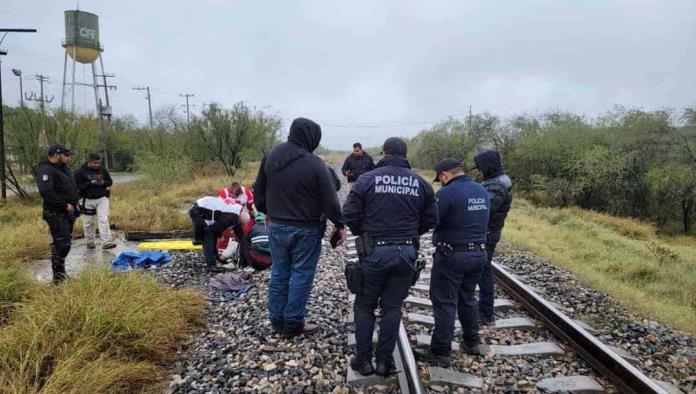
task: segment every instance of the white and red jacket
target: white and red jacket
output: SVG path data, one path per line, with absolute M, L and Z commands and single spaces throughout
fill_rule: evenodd
M 250 208 L 254 201 L 254 196 L 252 191 L 248 188 L 241 186 L 242 192 L 239 196 L 234 196 L 228 186 L 218 191 L 218 196 L 223 199 L 226 203 L 231 204 L 239 204 L 245 207 Z

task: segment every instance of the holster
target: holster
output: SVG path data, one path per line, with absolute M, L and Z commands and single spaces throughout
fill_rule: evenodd
M 86 198 L 83 197 L 79 202 L 78 204 L 77 211 L 86 216 L 93 216 L 97 214 L 97 213 L 96 209 L 87 209 L 86 206 Z
M 364 233 L 360 235 L 362 236 L 357 237 L 355 241 L 356 246 L 356 250 L 359 257 L 362 258 L 372 255 L 374 251 L 375 246 L 372 238 L 369 233 Z
M 436 253 L 440 254 L 441 256 L 448 257 L 453 255 L 454 253 L 454 249 L 450 244 L 443 242 L 439 242 L 436 246 Z
M 421 273 L 426 266 L 426 260 L 422 257 L 420 257 L 416 260 L 415 265 L 415 271 L 411 285 L 411 286 L 415 285 L 418 281 Z
M 352 259 L 347 261 L 344 271 L 347 287 L 352 294 L 361 294 L 362 290 L 363 281 L 361 265 L 359 259 Z

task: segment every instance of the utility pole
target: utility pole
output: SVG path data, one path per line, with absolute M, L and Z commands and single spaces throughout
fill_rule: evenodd
M 21 108 L 24 108 L 23 86 L 23 82 L 22 73 L 21 69 L 14 69 L 13 67 L 12 71 L 14 75 L 18 77 L 19 81 L 20 91 L 20 102 Z
M 112 114 L 112 110 L 109 99 L 108 90 L 116 90 L 116 85 L 108 85 L 107 78 L 112 78 L 116 75 L 104 73 L 103 59 L 100 55 L 101 68 L 102 74 L 97 74 L 95 65 L 92 62 L 93 82 L 94 86 L 97 112 L 100 122 L 100 133 L 99 138 L 105 167 L 108 169 L 110 163 L 106 141 L 106 135 L 109 127 Z M 104 106 L 98 92 L 100 87 L 104 87 L 105 104 Z M 99 78 L 101 77 L 103 84 L 99 84 Z
M 44 95 L 44 82 L 49 83 L 49 79 L 47 76 L 40 74 L 36 74 L 35 77 L 39 81 L 40 85 L 40 94 L 38 98 L 34 92 L 29 95 L 25 97 L 27 101 L 35 101 L 39 103 L 40 109 L 42 113 L 42 116 L 45 116 L 45 103 L 51 103 L 54 99 L 54 95 L 49 98 Z
M 0 195 L 3 200 L 6 200 L 7 196 L 6 173 L 5 149 L 4 130 L 4 120 L 2 99 L 1 68 L 1 61 L 0 63 Z M 36 29 L 0 28 L 0 33 L 5 33 L 0 41 L 0 45 L 9 32 L 21 32 L 23 33 L 36 32 Z M 7 52 L 0 49 L 0 56 L 7 55 Z
M 472 107 L 470 104 L 469 109 L 469 132 L 473 132 L 472 123 Z
M 190 114 L 189 101 L 189 97 L 193 97 L 195 96 L 194 94 L 186 93 L 185 94 L 181 94 L 178 96 L 185 97 L 186 103 L 187 124 L 188 126 L 190 123 Z
M 152 115 L 151 98 L 150 90 L 149 86 L 145 86 L 147 87 L 133 87 L 133 90 L 140 91 L 146 91 L 146 99 L 148 100 L 149 116 L 149 121 L 150 129 L 153 129 L 153 119 Z

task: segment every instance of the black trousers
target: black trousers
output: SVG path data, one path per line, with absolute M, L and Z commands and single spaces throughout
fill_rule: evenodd
M 190 209 L 189 214 L 194 226 L 194 240 L 202 242 L 203 250 L 207 265 L 212 266 L 216 265 L 217 261 L 217 240 L 222 234 L 225 229 L 232 227 L 235 234 L 241 241 L 243 234 L 239 225 L 238 227 L 238 219 L 237 215 L 231 214 L 220 214 L 212 224 L 207 225 L 201 214 L 199 207 L 195 205 Z
M 51 262 L 54 282 L 59 282 L 67 277 L 65 267 L 65 259 L 69 253 L 71 248 L 72 233 L 76 217 L 65 213 L 60 213 L 44 211 L 43 216 L 44 221 L 48 224 L 52 239 Z

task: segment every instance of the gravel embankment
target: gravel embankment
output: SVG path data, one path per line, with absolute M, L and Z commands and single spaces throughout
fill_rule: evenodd
M 536 257 L 527 251 L 517 248 L 508 248 L 497 253 L 496 259 L 521 278 L 523 282 L 541 290 L 544 298 L 562 306 L 567 314 L 573 318 L 584 321 L 597 331 L 596 335 L 603 343 L 622 348 L 639 359 L 639 368 L 652 378 L 672 383 L 689 393 L 696 393 L 696 341 L 694 337 L 628 311 L 620 302 L 599 291 L 585 287 L 570 273 Z
M 208 299 L 208 327 L 180 350 L 180 359 L 174 364 L 167 392 L 176 393 L 278 392 L 289 393 L 318 392 L 349 392 L 344 387 L 346 369 L 351 358 L 347 348 L 345 320 L 349 307 L 339 256 L 326 244 L 323 249 L 312 293 L 308 305 L 310 312 L 307 321 L 320 325 L 319 332 L 307 337 L 285 340 L 272 333 L 267 313 L 267 289 L 270 272 L 243 271 L 246 278 L 253 286 L 248 292 L 233 300 L 225 300 L 219 292 L 209 289 L 208 282 L 212 276 L 204 271 L 202 259 L 198 253 L 173 253 L 173 263 L 154 274 L 160 281 L 178 288 L 191 287 L 203 290 Z

